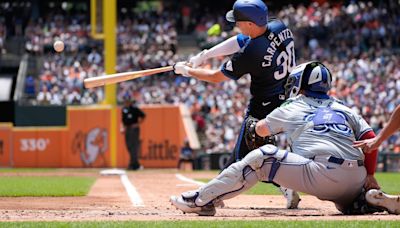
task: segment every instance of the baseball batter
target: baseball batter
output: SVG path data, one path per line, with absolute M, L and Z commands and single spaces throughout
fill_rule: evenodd
M 263 118 L 273 110 L 281 105 L 285 101 L 284 89 L 284 85 L 289 74 L 295 66 L 295 55 L 293 35 L 283 22 L 276 20 L 272 20 L 268 22 L 268 7 L 260 0 L 238 0 L 233 4 L 233 9 L 226 14 L 227 21 L 235 22 L 237 27 L 241 30 L 242 34 L 229 39 L 213 48 L 202 52 L 194 57 L 190 61 L 195 67 L 201 64 L 205 59 L 217 56 L 229 55 L 235 53 L 232 58 L 221 66 L 221 69 L 215 70 L 192 68 L 188 66 L 185 62 L 178 62 L 174 67 L 175 73 L 193 77 L 204 81 L 218 83 L 229 79 L 238 80 L 245 75 L 250 75 L 251 79 L 250 91 L 252 96 L 249 103 L 234 150 L 230 158 L 225 167 L 241 159 L 252 150 L 256 148 L 249 148 L 245 141 L 244 129 L 246 121 L 249 117 L 259 119 Z M 283 190 L 288 201 L 287 208 L 297 208 L 299 201 L 299 197 L 296 192 Z M 272 139 L 265 138 L 265 142 L 271 142 Z
M 322 200 L 328 200 L 334 202 L 338 210 L 348 214 L 354 213 L 354 201 L 359 200 L 364 186 L 380 188 L 374 177 L 377 150 L 365 155 L 360 149 L 352 147 L 353 141 L 360 139 L 371 138 L 375 136 L 370 127 L 362 117 L 327 94 L 331 86 L 332 79 L 329 70 L 320 62 L 309 62 L 297 66 L 290 75 L 287 82 L 287 93 L 291 98 L 280 107 L 271 112 L 267 117 L 256 124 L 255 133 L 260 136 L 267 136 L 283 132 L 287 134 L 292 153 L 282 150 L 271 144 L 264 145 L 258 149 L 252 151 L 242 160 L 233 164 L 206 185 L 195 191 L 187 192 L 178 197 L 172 196 L 170 201 L 179 209 L 187 213 L 196 213 L 202 215 L 214 215 L 216 211 L 214 205 L 225 199 L 231 198 L 249 189 L 259 181 L 272 181 L 298 191 L 313 195 Z M 394 198 L 374 189 L 368 192 L 366 196 L 368 202 L 383 207 L 391 213 L 400 213 L 400 203 Z M 355 213 L 374 212 L 364 208 Z M 377 199 L 384 203 L 376 204 Z

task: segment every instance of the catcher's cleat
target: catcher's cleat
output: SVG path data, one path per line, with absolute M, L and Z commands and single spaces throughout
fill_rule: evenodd
M 297 209 L 300 201 L 302 201 L 301 200 L 298 193 L 295 191 L 294 190 L 283 187 L 279 187 L 280 190 L 283 194 L 287 201 L 286 208 L 289 209 Z
M 201 216 L 213 216 L 216 214 L 216 210 L 214 205 L 197 206 L 194 202 L 194 199 L 185 199 L 181 196 L 171 196 L 170 199 L 171 204 L 173 205 L 184 213 L 193 213 L 197 214 Z
M 395 196 L 384 193 L 380 190 L 374 189 L 370 189 L 366 194 L 366 199 L 368 203 L 373 205 L 374 206 L 382 208 L 386 210 L 391 214 L 400 214 L 400 196 Z
M 214 207 L 218 207 L 221 208 L 225 207 L 225 205 L 223 201 L 224 200 L 217 199 L 213 201 L 213 203 Z

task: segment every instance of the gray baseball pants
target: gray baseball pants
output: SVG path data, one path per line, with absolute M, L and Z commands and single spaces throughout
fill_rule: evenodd
M 202 206 L 220 199 L 222 200 L 232 198 L 247 190 L 253 186 L 259 181 L 273 181 L 278 184 L 294 190 L 312 195 L 322 200 L 328 200 L 334 202 L 337 208 L 341 211 L 353 202 L 353 201 L 360 193 L 365 182 L 366 176 L 366 170 L 363 165 L 363 161 L 340 159 L 328 155 L 324 156 L 317 156 L 312 159 L 305 158 L 294 153 L 289 153 L 284 150 L 280 150 L 273 145 L 266 145 L 251 152 L 242 160 L 233 164 L 226 169 L 215 178 L 199 189 L 199 195 L 195 202 L 197 206 Z

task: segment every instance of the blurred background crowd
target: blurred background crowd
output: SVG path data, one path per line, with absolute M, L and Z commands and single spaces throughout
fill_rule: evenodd
M 400 104 L 400 2 L 390 0 L 370 2 L 342 2 L 328 3 L 324 1 L 313 1 L 306 4 L 284 5 L 270 8 L 270 16 L 280 19 L 294 32 L 297 63 L 313 60 L 320 60 L 330 68 L 334 76 L 334 87 L 332 95 L 342 100 L 364 117 L 377 132 L 382 128 L 396 106 Z M 83 79 L 104 74 L 102 44 L 90 37 L 89 15 L 82 10 L 69 11 L 64 9 L 43 15 L 30 16 L 24 19 L 7 18 L 8 12 L 19 8 L 11 5 L 0 16 L 0 53 L 4 55 L 8 51 L 3 47 L 7 36 L 21 34 L 25 40 L 25 52 L 38 57 L 38 74 L 27 76 L 25 84 L 25 99 L 32 104 L 51 105 L 86 105 L 100 103 L 104 97 L 103 89 L 83 89 Z M 117 33 L 118 50 L 117 71 L 121 72 L 153 68 L 170 65 L 179 60 L 186 60 L 203 48 L 208 48 L 237 33 L 236 29 L 224 20 L 225 12 L 231 7 L 231 3 L 213 9 L 203 8 L 197 3 L 177 5 L 169 3 L 161 10 L 157 7 L 130 13 L 122 7 L 119 15 Z M 172 72 L 118 84 L 117 100 L 121 103 L 125 95 L 131 95 L 139 104 L 176 104 L 183 103 L 189 107 L 205 152 L 229 152 L 233 150 L 250 94 L 249 92 L 250 78 L 245 77 L 237 81 L 230 80 L 219 84 L 201 82 L 191 78 L 176 76 Z M 400 154 L 400 135 L 398 132 L 381 146 L 385 149 Z M 55 54 L 51 46 L 56 38 L 65 41 L 66 48 L 64 52 Z M 206 67 L 218 68 L 226 58 L 217 58 L 207 62 Z M 280 136 L 281 145 L 285 144 L 284 136 Z M 0 4 L 3 10 L 6 5 Z

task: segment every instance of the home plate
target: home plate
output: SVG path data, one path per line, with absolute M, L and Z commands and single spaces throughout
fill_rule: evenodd
M 100 174 L 103 175 L 122 175 L 126 174 L 126 171 L 121 169 L 108 169 L 100 171 Z

